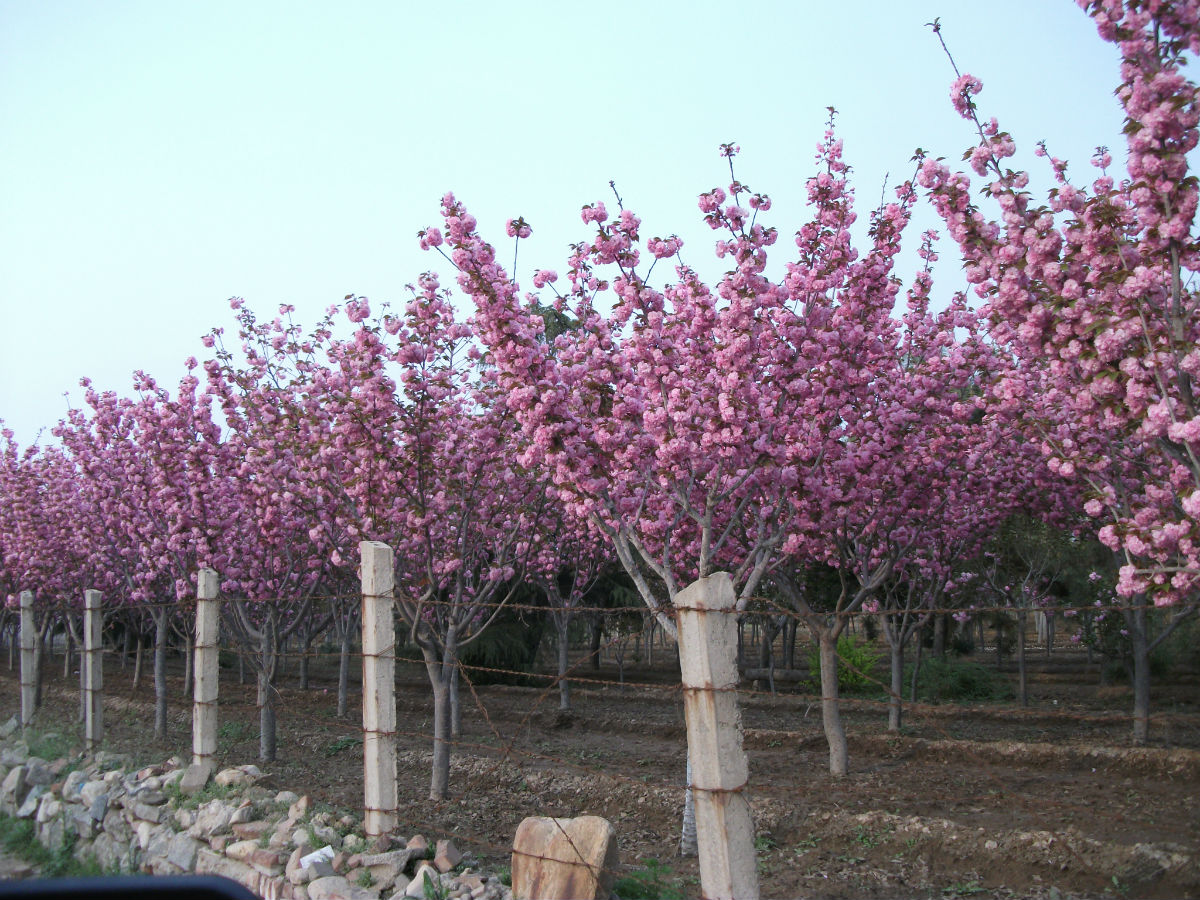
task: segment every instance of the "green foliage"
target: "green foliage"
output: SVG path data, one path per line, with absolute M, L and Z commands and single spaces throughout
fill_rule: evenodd
M 180 786 L 180 778 L 164 785 L 162 790 L 174 807 L 178 809 L 196 809 L 200 806 L 214 799 L 226 800 L 237 791 L 235 786 L 221 786 L 211 779 L 202 789 L 189 796 L 184 796 Z
M 883 653 L 866 643 L 860 643 L 852 635 L 842 635 L 837 642 L 839 693 L 867 693 L 879 690 L 879 680 L 876 676 L 876 666 L 883 657 Z M 819 648 L 815 646 L 810 649 L 808 660 L 811 681 L 819 690 L 820 684 L 820 661 Z
M 685 896 L 682 881 L 675 877 L 670 868 L 653 858 L 645 858 L 641 867 L 616 880 L 613 886 L 613 893 L 622 900 L 682 900 Z
M 918 677 L 918 698 L 925 702 L 969 701 L 984 702 L 1004 700 L 1012 697 L 1013 691 L 1008 681 L 991 668 L 976 663 L 960 660 L 943 660 L 932 658 L 922 662 Z M 910 676 L 906 675 L 905 682 L 909 682 Z
M 501 866 L 497 872 L 497 876 L 503 885 L 511 887 L 512 880 L 511 867 L 509 866 Z
M 345 735 L 332 741 L 321 749 L 321 754 L 327 758 L 332 758 L 348 748 L 359 746 L 363 744 L 363 739 L 361 735 Z
M 74 743 L 71 738 L 56 732 L 47 732 L 31 738 L 28 742 L 30 756 L 36 757 L 47 760 L 54 760 L 71 755 Z
M 37 840 L 35 823 L 30 819 L 20 819 L 0 814 L 0 848 L 36 866 L 41 877 L 53 878 L 97 876 L 107 874 L 119 874 L 119 872 L 105 872 L 91 855 L 82 861 L 75 858 L 73 853 L 77 837 L 74 833 L 67 832 L 61 845 L 56 848 L 47 848 Z
M 481 635 L 459 650 L 459 660 L 465 669 L 465 673 L 474 684 L 529 684 L 532 680 L 523 675 L 533 668 L 546 626 L 546 616 L 542 611 L 528 608 L 543 603 L 540 592 L 531 587 L 521 587 L 513 598 L 514 605 L 521 608 L 503 610 Z

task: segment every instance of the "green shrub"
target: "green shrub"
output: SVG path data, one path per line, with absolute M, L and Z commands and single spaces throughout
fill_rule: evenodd
M 679 879 L 673 877 L 671 869 L 653 857 L 643 860 L 643 866 L 616 880 L 613 886 L 612 893 L 623 900 L 682 900 L 685 895 L 682 884 Z
M 881 686 L 874 670 L 884 654 L 867 644 L 861 644 L 851 635 L 842 635 L 837 642 L 839 691 L 843 693 L 862 693 L 878 691 Z M 816 688 L 820 690 L 820 663 L 819 648 L 815 646 L 810 649 L 808 660 L 810 679 Z
M 1013 692 L 1008 680 L 987 666 L 961 660 L 943 660 L 932 658 L 922 662 L 918 677 L 918 699 L 927 702 L 966 701 L 997 701 L 1011 698 Z M 905 682 L 909 683 L 910 675 L 906 675 Z

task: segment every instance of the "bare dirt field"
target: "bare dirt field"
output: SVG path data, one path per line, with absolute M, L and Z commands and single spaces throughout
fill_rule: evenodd
M 888 734 L 882 703 L 852 698 L 844 702 L 852 769 L 846 778 L 830 778 L 819 710 L 810 696 L 747 691 L 743 699 L 763 898 L 1008 897 L 1198 897 L 1200 888 L 1200 678 L 1184 672 L 1155 687 L 1151 745 L 1131 747 L 1128 689 L 1098 686 L 1098 669 L 1068 650 L 1033 662 L 1029 710 L 1006 704 L 912 706 L 901 734 Z M 557 690 L 505 685 L 463 686 L 463 734 L 455 749 L 449 802 L 427 801 L 432 703 L 421 669 L 401 669 L 398 687 L 402 832 L 451 837 L 500 868 L 523 816 L 601 814 L 616 825 L 624 864 L 639 872 L 649 895 L 699 896 L 696 863 L 676 855 L 686 752 L 681 702 L 668 658 L 657 670 L 625 669 L 626 687 L 614 685 L 616 669 L 580 670 L 597 681 L 578 684 L 571 715 L 557 713 Z M 352 705 L 348 722 L 336 718 L 334 672 L 318 666 L 311 689 L 299 691 L 291 671 L 280 680 L 278 760 L 262 766 L 278 785 L 350 811 L 362 808 L 360 712 Z M 170 740 L 154 742 L 150 678 L 136 692 L 115 658 L 105 673 L 108 746 L 147 761 L 188 754 L 190 715 L 177 660 L 173 662 Z M 253 686 L 239 686 L 236 671 L 222 671 L 220 756 L 228 765 L 256 761 L 258 736 Z M 38 728 L 77 733 L 77 686 L 51 661 Z M 18 711 L 17 673 L 0 670 L 0 717 Z

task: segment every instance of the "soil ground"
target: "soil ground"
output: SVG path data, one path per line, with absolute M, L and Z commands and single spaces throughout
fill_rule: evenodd
M 830 778 L 819 708 L 810 695 L 751 691 L 742 695 L 763 898 L 1006 897 L 1200 897 L 1200 681 L 1194 673 L 1176 673 L 1154 689 L 1151 745 L 1131 746 L 1128 688 L 1098 686 L 1099 670 L 1075 650 L 1031 659 L 1030 709 L 1007 704 L 910 706 L 901 733 L 886 732 L 886 710 L 880 701 L 844 699 L 852 769 L 847 778 Z M 684 772 L 685 737 L 675 661 L 663 652 L 658 669 L 624 667 L 625 686 L 616 686 L 616 668 L 580 666 L 572 713 L 559 714 L 557 689 L 507 685 L 463 686 L 463 734 L 454 751 L 450 801 L 428 802 L 432 703 L 422 669 L 402 667 L 397 675 L 401 833 L 451 837 L 497 867 L 504 865 L 517 824 L 527 815 L 603 815 L 616 825 L 623 862 L 662 896 L 699 896 L 697 866 L 676 854 Z M 303 692 L 290 669 L 280 678 L 278 759 L 262 766 L 278 785 L 350 811 L 362 810 L 361 730 L 353 694 L 349 721 L 336 718 L 336 671 L 323 661 Z M 161 744 L 152 738 L 153 696 L 149 675 L 135 691 L 118 658 L 107 660 L 106 745 L 147 762 L 188 755 L 190 718 L 178 659 L 172 661 L 170 736 Z M 258 736 L 253 684 L 239 685 L 236 670 L 222 670 L 220 758 L 226 765 L 256 761 Z M 62 679 L 61 658 L 48 662 L 44 705 L 35 724 L 45 729 L 78 733 L 77 678 Z M 17 674 L 0 666 L 0 717 L 19 710 Z

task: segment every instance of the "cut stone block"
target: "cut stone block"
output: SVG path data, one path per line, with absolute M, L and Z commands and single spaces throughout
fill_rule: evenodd
M 614 828 L 606 819 L 594 815 L 570 819 L 539 817 L 526 818 L 517 829 L 512 857 L 512 887 L 514 900 L 607 900 L 619 860 Z

